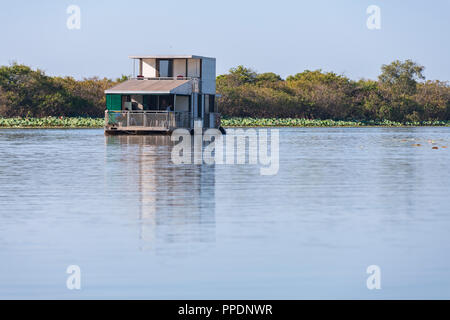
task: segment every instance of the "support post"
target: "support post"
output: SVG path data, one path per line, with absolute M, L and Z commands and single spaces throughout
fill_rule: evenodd
M 176 112 L 176 106 L 177 96 L 175 93 L 174 98 L 174 112 Z
M 204 96 L 203 94 L 199 94 L 198 98 L 199 100 L 199 107 L 200 114 L 197 116 L 201 119 L 202 123 L 203 128 L 204 127 L 205 121 L 204 104 Z
M 195 107 L 194 106 L 194 95 L 195 94 L 191 93 L 191 120 L 190 122 L 191 128 L 194 128 L 194 114 L 195 116 L 194 111 Z

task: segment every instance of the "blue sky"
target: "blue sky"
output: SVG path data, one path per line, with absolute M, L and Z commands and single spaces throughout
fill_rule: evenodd
M 130 0 L 126 1 L 104 0 L 43 0 L 37 1 L 21 0 L 9 1 L 3 0 L 0 12 L 0 25 L 2 44 L 0 52 L 0 64 L 4 65 L 14 61 L 41 68 L 51 75 L 69 75 L 78 78 L 97 76 L 115 77 L 132 73 L 132 63 L 127 56 L 137 54 L 194 54 L 217 57 L 218 75 L 227 72 L 229 68 L 242 64 L 261 72 L 276 72 L 284 77 L 308 69 L 321 69 L 344 74 L 354 79 L 365 78 L 377 78 L 381 65 L 397 59 L 413 59 L 426 67 L 425 76 L 429 79 L 450 80 L 450 0 L 427 1 L 375 0 L 328 0 L 300 1 L 233 0 L 219 1 L 206 0 L 176 1 Z M 369 5 L 378 5 L 381 9 L 381 30 L 369 30 L 366 26 L 367 15 L 366 10 Z M 69 30 L 66 26 L 68 15 L 65 10 L 73 3 L 81 8 L 81 30 Z

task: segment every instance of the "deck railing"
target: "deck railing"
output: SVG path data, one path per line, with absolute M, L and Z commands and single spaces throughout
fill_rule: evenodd
M 122 130 L 126 129 L 133 130 L 137 129 L 142 130 L 146 129 L 151 130 L 165 131 L 177 128 L 192 128 L 192 118 L 189 112 L 179 112 L 157 111 L 106 111 L 106 118 L 105 116 L 106 127 L 110 128 L 114 128 L 118 130 Z
M 193 128 L 193 118 L 190 112 L 150 111 L 106 111 L 105 121 L 107 129 L 118 130 L 129 130 L 168 131 L 179 128 L 185 128 L 189 129 Z M 210 113 L 205 115 L 203 122 L 203 128 L 219 128 L 221 124 L 221 115 L 218 113 Z

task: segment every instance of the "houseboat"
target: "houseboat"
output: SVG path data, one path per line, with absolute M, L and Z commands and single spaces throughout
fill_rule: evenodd
M 107 108 L 105 130 L 106 134 L 150 134 L 155 133 L 168 134 L 177 129 L 184 128 L 192 131 L 195 123 L 205 129 L 214 128 L 221 129 L 221 120 L 216 101 L 216 59 L 207 57 L 190 55 L 168 55 L 166 56 L 131 56 L 138 71 L 136 76 L 105 91 Z

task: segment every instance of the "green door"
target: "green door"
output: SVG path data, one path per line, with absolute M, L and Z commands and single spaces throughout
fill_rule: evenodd
M 109 94 L 106 96 L 107 106 L 107 110 L 110 111 L 121 111 L 122 109 L 122 97 L 121 95 L 113 94 Z

